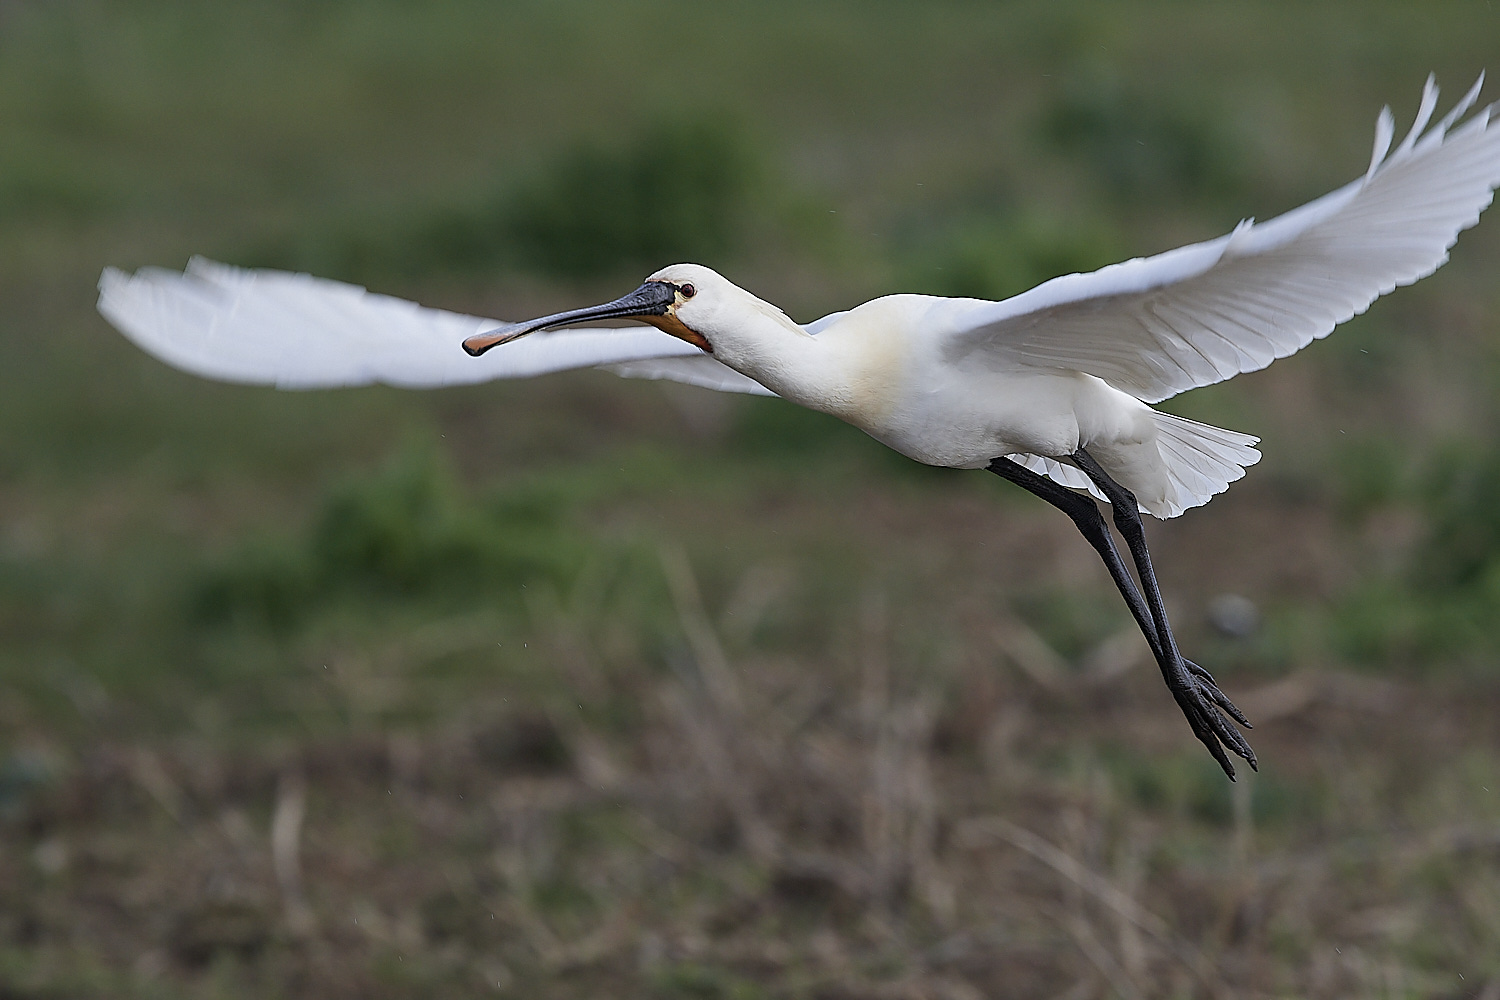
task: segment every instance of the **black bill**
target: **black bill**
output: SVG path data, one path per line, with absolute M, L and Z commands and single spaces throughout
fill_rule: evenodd
M 468 354 L 476 357 L 493 347 L 501 345 L 535 332 L 576 323 L 644 316 L 664 316 L 676 299 L 677 287 L 666 281 L 648 281 L 631 293 L 610 303 L 559 313 L 477 334 L 464 340 L 463 347 Z

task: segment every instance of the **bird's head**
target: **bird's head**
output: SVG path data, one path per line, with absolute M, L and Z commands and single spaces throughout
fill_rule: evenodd
M 579 323 L 626 318 L 648 323 L 711 354 L 713 347 L 701 331 L 709 318 L 738 288 L 710 268 L 695 264 L 675 264 L 656 272 L 634 291 L 609 303 L 555 314 L 474 335 L 463 342 L 464 351 L 476 357 L 490 349 L 535 332 Z

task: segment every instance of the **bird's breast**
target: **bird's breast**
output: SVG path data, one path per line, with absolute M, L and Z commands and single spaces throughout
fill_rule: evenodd
M 896 332 L 877 328 L 854 331 L 831 331 L 809 341 L 807 354 L 762 369 L 762 382 L 787 399 L 836 416 L 873 433 L 898 414 L 912 378 L 909 344 Z
M 906 391 L 911 373 L 909 353 L 897 337 L 874 338 L 860 356 L 847 365 L 846 418 L 861 425 L 883 425 L 897 413 Z

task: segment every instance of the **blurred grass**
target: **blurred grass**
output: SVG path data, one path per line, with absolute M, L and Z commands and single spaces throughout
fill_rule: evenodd
M 1264 435 L 1265 460 L 1223 498 L 1152 533 L 1181 639 L 1251 711 L 1266 773 L 1229 788 L 1191 743 L 1101 572 L 1069 526 L 985 477 L 915 467 L 837 421 L 767 401 L 582 375 L 423 394 L 378 389 L 294 395 L 201 383 L 139 354 L 91 312 L 100 267 L 179 264 L 191 254 L 314 271 L 468 312 L 515 317 L 612 296 L 671 259 L 702 259 L 804 320 L 893 289 L 1001 297 L 1048 277 L 1212 236 L 1330 190 L 1362 170 L 1380 102 L 1409 119 L 1429 69 L 1455 94 L 1499 52 L 1500 16 L 1489 4 L 1119 4 L 540 2 L 170 4 L 24 1 L 0 5 L 0 978 L 5 996 L 625 996 L 1471 996 L 1500 982 L 1500 752 L 1494 722 L 1500 582 L 1495 218 L 1463 237 L 1451 264 L 1290 361 L 1171 403 L 1176 412 Z M 1209 626 L 1211 599 L 1228 591 L 1253 598 L 1264 625 L 1237 639 Z

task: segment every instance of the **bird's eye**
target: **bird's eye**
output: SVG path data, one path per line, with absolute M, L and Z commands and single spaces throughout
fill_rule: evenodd
M 679 286 L 678 290 L 684 298 L 692 298 L 696 293 L 696 289 L 694 285 L 690 283 Z

